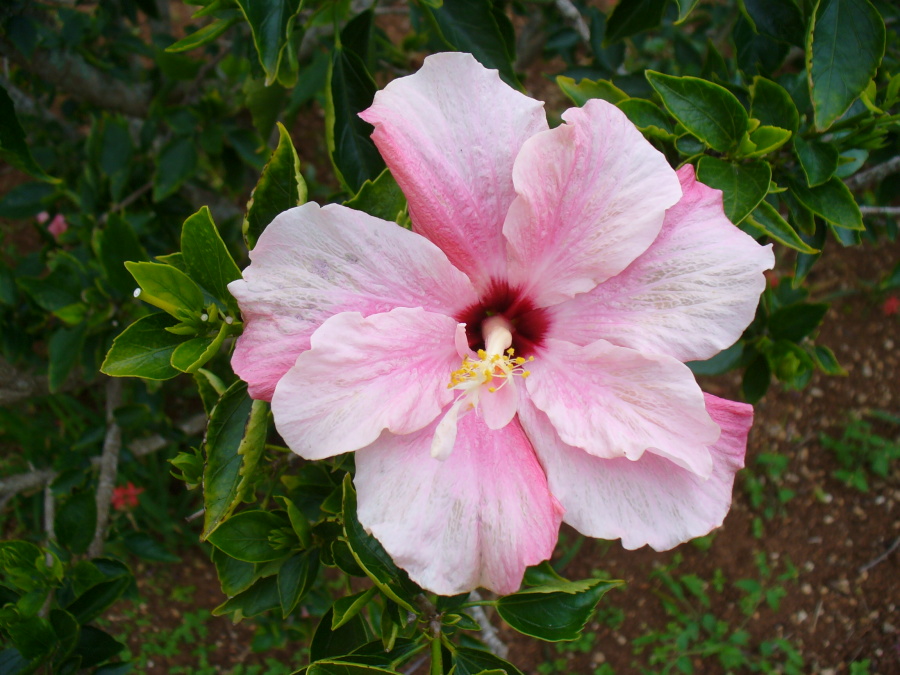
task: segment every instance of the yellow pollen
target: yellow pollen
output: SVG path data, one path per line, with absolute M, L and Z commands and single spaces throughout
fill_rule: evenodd
M 503 354 L 488 354 L 484 349 L 478 350 L 478 360 L 474 360 L 467 356 L 463 356 L 460 368 L 450 374 L 450 380 L 447 385 L 447 389 L 459 389 L 466 395 L 473 392 L 485 385 L 488 392 L 494 393 L 504 386 L 513 376 L 518 375 L 524 378 L 530 375 L 530 371 L 524 370 L 523 365 L 535 358 L 514 357 L 514 351 L 511 347 Z M 501 380 L 501 384 L 497 385 L 492 384 L 495 379 Z

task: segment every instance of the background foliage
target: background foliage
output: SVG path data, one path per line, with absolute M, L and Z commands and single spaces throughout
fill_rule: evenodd
M 418 590 L 356 521 L 351 458 L 307 464 L 278 444 L 266 403 L 251 401 L 228 365 L 229 349 L 242 326 L 226 284 L 240 275 L 248 250 L 277 213 L 309 199 L 343 203 L 408 227 L 405 201 L 357 115 L 388 80 L 414 70 L 427 53 L 467 50 L 511 85 L 547 98 L 553 124 L 564 106 L 602 97 L 620 107 L 673 166 L 692 163 L 701 181 L 724 192 L 726 213 L 737 226 L 774 246 L 793 273 L 765 291 L 756 319 L 735 346 L 693 369 L 706 375 L 741 369 L 745 400 L 756 402 L 774 381 L 787 388 L 804 388 L 815 370 L 841 375 L 833 350 L 814 339 L 828 306 L 809 301 L 805 280 L 826 246 L 854 246 L 863 239 L 896 238 L 896 221 L 881 221 L 898 189 L 900 58 L 897 5 L 877 0 L 624 0 L 596 5 L 562 1 L 422 0 L 411 2 L 263 0 L 60 2 L 9 1 L 0 8 L 0 153 L 11 166 L 0 205 L 4 225 L 0 271 L 0 406 L 4 447 L 0 501 L 6 518 L 0 552 L 0 671 L 127 673 L 120 645 L 96 620 L 134 586 L 128 556 L 162 561 L 198 537 L 207 543 L 226 598 L 215 613 L 293 623 L 303 611 L 321 617 L 310 642 L 310 675 L 394 672 L 430 649 L 434 673 L 519 673 L 516 667 L 478 647 L 479 609 L 489 605 L 517 631 L 548 641 L 576 640 L 597 603 L 616 581 L 563 579 L 547 564 L 528 572 L 525 591 L 502 598 L 433 598 Z M 321 124 L 320 143 L 295 149 L 290 129 Z M 126 495 L 130 483 L 146 487 L 136 508 Z M 847 457 L 847 481 L 862 461 L 834 442 Z M 169 489 L 168 469 L 192 491 Z M 330 568 L 346 581 L 334 587 L 322 581 Z M 48 228 L 45 222 L 61 213 L 65 227 Z M 203 509 L 189 524 L 175 517 Z M 885 288 L 900 284 L 897 270 Z

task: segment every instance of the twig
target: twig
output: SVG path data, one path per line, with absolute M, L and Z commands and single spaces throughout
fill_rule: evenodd
M 575 5 L 569 0 L 555 0 L 555 5 L 557 9 L 566 21 L 578 34 L 584 44 L 590 47 L 590 31 L 582 15 Z
M 93 540 L 88 549 L 88 555 L 93 558 L 101 556 L 107 528 L 112 495 L 117 473 L 118 459 L 121 448 L 121 429 L 116 422 L 114 413 L 121 403 L 122 397 L 122 381 L 118 378 L 110 378 L 107 383 L 106 390 L 106 417 L 107 429 L 104 441 L 100 464 L 100 468 L 96 493 L 97 519 Z
M 891 174 L 900 171 L 900 154 L 883 163 L 849 177 L 845 182 L 848 187 L 852 189 L 858 189 L 867 187 L 876 183 Z
M 0 406 L 6 406 L 26 398 L 49 394 L 48 378 L 43 375 L 35 375 L 29 372 L 19 370 L 0 356 Z M 72 376 L 56 391 L 58 392 L 73 388 L 77 382 L 77 378 Z
M 109 210 L 100 217 L 99 221 L 102 225 L 106 222 L 111 214 L 124 209 L 128 207 L 147 192 L 153 188 L 153 181 L 149 181 L 123 199 L 122 201 L 110 206 Z
M 824 599 L 820 598 L 817 604 L 815 609 L 812 623 L 810 627 L 810 631 L 811 633 L 815 631 L 817 624 L 819 618 L 823 609 Z
M 46 485 L 53 482 L 58 474 L 51 469 L 42 469 L 23 474 L 19 474 L 0 480 L 0 509 L 16 494 Z M 153 453 L 169 445 L 171 441 L 159 434 L 136 440 L 127 446 L 129 450 L 135 458 L 142 457 Z M 199 434 L 205 427 L 207 418 L 203 413 L 190 418 L 178 427 L 181 432 L 189 436 Z M 102 456 L 96 456 L 91 459 L 93 467 L 100 467 Z
M 481 627 L 481 633 L 482 639 L 493 654 L 501 658 L 506 658 L 510 649 L 500 638 L 497 630 L 492 624 L 483 607 L 479 606 L 475 606 L 470 609 L 474 619 L 478 622 Z M 470 593 L 470 598 L 474 601 L 480 601 L 482 598 L 477 590 Z
M 900 215 L 900 207 L 878 206 L 860 206 L 860 212 L 864 215 Z
M 896 550 L 900 547 L 900 537 L 897 537 L 888 548 L 887 550 L 869 562 L 859 568 L 859 573 L 866 572 L 885 560 Z

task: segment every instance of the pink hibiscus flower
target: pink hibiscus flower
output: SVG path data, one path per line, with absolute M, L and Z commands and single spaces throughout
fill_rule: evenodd
M 230 284 L 246 322 L 231 363 L 256 398 L 271 399 L 277 428 L 292 450 L 311 460 L 355 450 L 359 519 L 415 582 L 439 594 L 456 594 L 481 586 L 503 594 L 517 590 L 526 567 L 551 556 L 562 520 L 586 535 L 664 550 L 720 526 L 730 506 L 734 474 L 743 464 L 752 407 L 703 394 L 684 361 L 706 359 L 735 342 L 752 319 L 774 255 L 732 225 L 723 214 L 721 194 L 697 182 L 689 165 L 675 172 L 617 108 L 598 99 L 564 113 L 562 126 L 549 130 L 541 104 L 515 91 L 465 53 L 431 55 L 417 74 L 390 82 L 361 116 L 375 127 L 373 138 L 408 200 L 413 232 L 346 207 L 309 203 L 283 213 L 263 232 L 242 280 Z

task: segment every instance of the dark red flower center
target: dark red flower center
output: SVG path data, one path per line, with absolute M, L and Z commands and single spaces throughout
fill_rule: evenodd
M 536 307 L 533 302 L 518 289 L 511 288 L 506 281 L 493 280 L 489 286 L 478 301 L 461 311 L 455 318 L 461 323 L 465 323 L 469 346 L 473 350 L 483 349 L 485 345 L 482 333 L 482 323 L 491 316 L 500 315 L 506 318 L 512 326 L 512 345 L 517 356 L 529 357 L 542 345 L 548 329 L 550 320 L 549 314 L 545 309 Z

